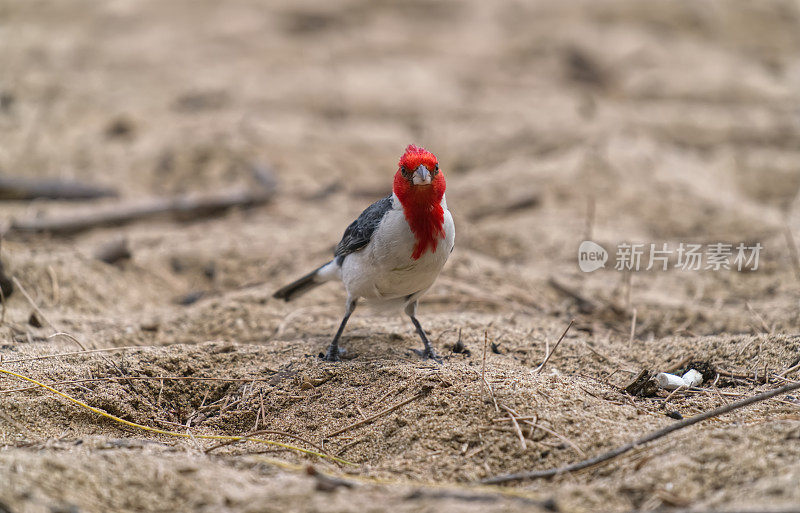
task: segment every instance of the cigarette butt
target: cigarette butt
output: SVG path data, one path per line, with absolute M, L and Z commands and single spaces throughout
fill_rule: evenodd
M 662 372 L 656 375 L 656 380 L 660 388 L 668 390 L 674 390 L 682 386 L 687 386 L 687 385 L 683 378 L 679 376 Z
M 685 373 L 682 378 L 688 387 L 692 387 L 699 386 L 703 382 L 703 378 L 701 373 L 695 369 L 691 369 Z

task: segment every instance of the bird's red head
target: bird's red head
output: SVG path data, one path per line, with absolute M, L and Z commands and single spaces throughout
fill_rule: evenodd
M 413 177 L 413 173 L 421 166 L 424 166 L 430 174 L 438 173 L 438 161 L 436 156 L 423 148 L 413 145 L 409 145 L 399 162 L 399 171 L 407 178 Z
M 433 253 L 444 236 L 443 222 L 444 214 L 441 202 L 445 192 L 446 185 L 444 177 L 439 169 L 437 157 L 423 148 L 409 144 L 399 162 L 399 167 L 394 180 L 393 191 L 403 206 L 405 216 L 417 241 L 411 258 L 418 259 L 429 247 Z

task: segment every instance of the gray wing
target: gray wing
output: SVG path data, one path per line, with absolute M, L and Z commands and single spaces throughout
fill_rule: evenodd
M 390 195 L 377 201 L 365 209 L 354 222 L 349 225 L 346 229 L 341 240 L 338 244 L 334 252 L 335 257 L 337 264 L 341 265 L 345 257 L 349 254 L 359 250 L 367 245 L 376 229 L 387 212 L 392 209 L 392 197 Z

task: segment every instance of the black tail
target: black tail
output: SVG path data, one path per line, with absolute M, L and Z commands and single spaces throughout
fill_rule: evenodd
M 273 297 L 277 299 L 282 299 L 288 302 L 300 296 L 314 288 L 324 283 L 324 280 L 319 280 L 317 274 L 327 263 L 295 281 L 283 287 L 274 293 Z

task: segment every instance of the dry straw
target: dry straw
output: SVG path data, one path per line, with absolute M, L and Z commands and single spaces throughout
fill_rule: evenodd
M 322 452 L 314 451 L 283 443 L 265 439 L 242 436 L 216 435 L 206 435 L 169 431 L 143 425 L 126 420 L 89 405 L 67 394 L 27 376 L 15 372 L 0 368 L 0 372 L 24 380 L 53 393 L 81 407 L 118 423 L 137 429 L 149 432 L 168 436 L 192 439 L 203 439 L 225 441 L 247 441 L 271 445 L 302 453 L 319 457 L 347 465 L 355 465 L 350 462 Z

